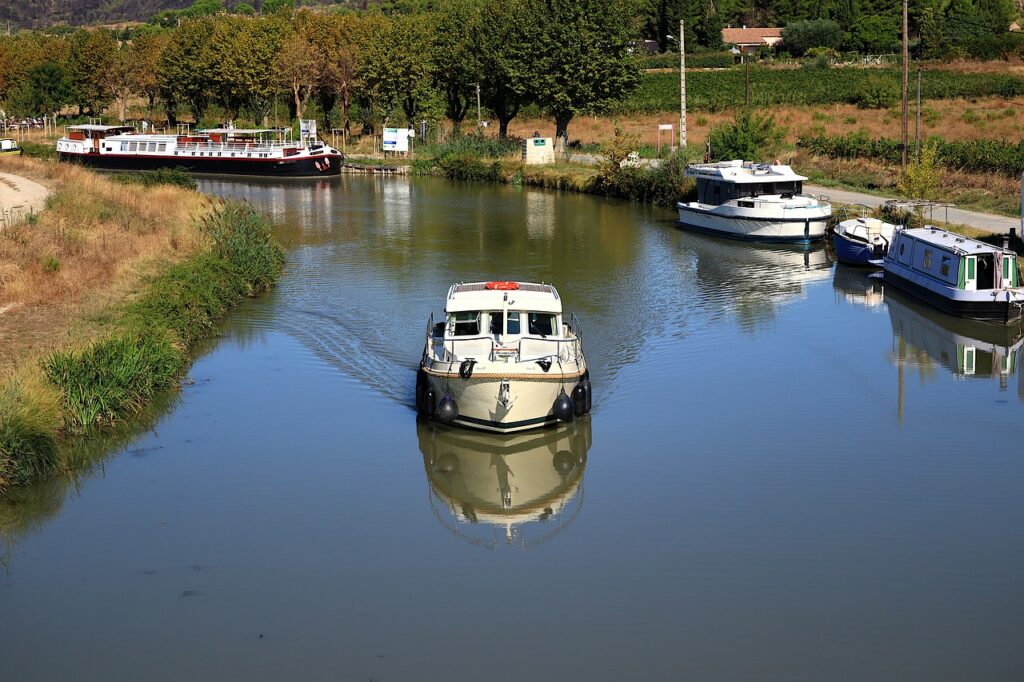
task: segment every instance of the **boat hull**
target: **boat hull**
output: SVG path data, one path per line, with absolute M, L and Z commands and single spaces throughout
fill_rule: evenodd
M 731 238 L 768 243 L 810 243 L 823 238 L 827 227 L 828 215 L 820 213 L 796 218 L 758 218 L 720 214 L 679 204 L 679 225 L 684 228 Z
M 878 261 L 884 257 L 885 252 L 876 252 L 874 245 L 868 244 L 862 241 L 852 240 L 837 232 L 833 234 L 832 240 L 836 258 L 842 263 L 849 265 L 865 267 L 879 267 L 871 261 Z
M 562 374 L 553 373 L 543 376 L 488 373 L 463 379 L 457 372 L 448 372 L 446 362 L 441 370 L 421 366 L 421 377 L 418 382 L 426 381 L 426 385 L 433 391 L 434 401 L 432 408 L 436 408 L 443 396 L 450 395 L 456 402 L 458 414 L 450 423 L 467 428 L 502 433 L 512 433 L 563 423 L 555 416 L 553 406 L 563 389 L 569 396 L 577 384 L 590 378 L 584 364 L 580 370 Z M 421 414 L 430 412 L 422 407 L 423 396 L 418 385 L 417 405 Z M 506 406 L 500 399 L 503 384 L 507 384 L 509 399 Z
M 962 299 L 950 297 L 898 273 L 889 267 L 888 262 L 883 276 L 885 283 L 925 302 L 943 312 L 954 316 L 977 320 L 1008 323 L 1021 319 L 1024 308 L 1018 303 L 1012 300 L 995 300 L 1011 296 L 1008 291 L 998 291 L 992 300 Z
M 59 161 L 74 163 L 102 170 L 123 171 L 144 171 L 179 168 L 192 173 L 271 177 L 317 177 L 337 175 L 341 173 L 343 156 L 334 154 L 276 159 L 252 159 L 213 157 L 169 156 L 139 156 L 104 154 L 81 154 L 58 152 Z

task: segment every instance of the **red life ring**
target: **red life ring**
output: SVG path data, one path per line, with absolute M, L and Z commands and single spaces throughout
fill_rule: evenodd
M 513 281 L 492 281 L 486 283 L 485 287 L 489 290 L 518 290 L 520 287 L 518 283 Z

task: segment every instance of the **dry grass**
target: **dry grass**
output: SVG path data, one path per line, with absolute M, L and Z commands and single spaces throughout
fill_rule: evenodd
M 1016 141 L 1024 137 L 1024 97 L 1012 100 L 986 98 L 975 100 L 934 100 L 922 102 L 922 136 L 939 135 L 950 140 L 995 139 Z M 769 112 L 785 130 L 787 142 L 794 143 L 800 135 L 809 133 L 835 135 L 864 132 L 873 137 L 899 138 L 900 134 L 900 109 L 866 110 L 847 104 L 821 106 L 777 107 Z M 678 124 L 678 115 L 667 113 L 639 115 L 617 120 L 624 132 L 637 135 L 643 144 L 657 145 L 659 124 Z M 616 120 L 609 117 L 580 116 L 571 122 L 569 128 L 570 138 L 585 143 L 605 142 L 613 137 Z M 732 112 L 692 112 L 687 121 L 688 144 L 703 145 L 713 125 L 732 119 Z M 553 136 L 553 121 L 546 119 L 514 119 L 508 128 L 511 135 L 528 138 L 534 131 Z M 666 130 L 662 135 L 662 144 L 671 144 L 670 136 Z M 914 113 L 912 105 L 911 118 L 911 135 L 913 135 Z
M 25 356 L 43 354 L 73 339 L 82 341 L 93 337 L 102 325 L 101 310 L 129 295 L 156 266 L 177 261 L 197 250 L 203 241 L 193 221 L 207 203 L 200 194 L 165 185 L 149 188 L 115 183 L 104 177 L 74 166 L 18 158 L 0 161 L 0 170 L 29 178 L 53 190 L 44 209 L 35 219 L 0 232 L 0 311 L 0 348 L 0 378 Z

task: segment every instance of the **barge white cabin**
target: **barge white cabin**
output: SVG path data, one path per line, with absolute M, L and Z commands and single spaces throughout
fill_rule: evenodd
M 164 133 L 140 133 L 130 126 L 86 124 L 67 126 L 56 147 L 59 161 L 78 163 L 103 170 L 154 170 L 166 168 L 182 168 L 188 172 L 254 176 L 291 177 L 315 177 L 340 174 L 343 157 L 339 151 L 315 139 L 315 133 L 299 141 L 291 140 L 291 130 L 270 128 L 248 129 L 228 127 L 193 131 L 183 128 L 178 134 Z
M 522 282 L 476 282 L 451 285 L 446 300 L 444 321 L 435 323 L 431 314 L 416 383 L 416 404 L 419 415 L 455 425 L 497 432 L 512 432 L 575 420 L 589 412 L 591 404 L 591 384 L 582 346 L 580 326 L 574 315 L 565 321 L 560 296 L 553 285 Z
M 803 194 L 803 182 L 808 178 L 796 174 L 788 165 L 745 163 L 739 159 L 727 162 L 692 164 L 687 167 L 686 176 L 696 178 L 697 202 L 678 202 L 679 222 L 684 227 L 729 237 L 765 242 L 786 242 L 807 243 L 823 238 L 832 212 L 831 206 L 815 197 Z
M 883 264 L 885 282 L 918 298 L 949 314 L 962 317 L 1008 323 L 1024 317 L 1024 291 L 1015 253 L 1008 248 L 995 246 L 935 227 L 896 229 Z

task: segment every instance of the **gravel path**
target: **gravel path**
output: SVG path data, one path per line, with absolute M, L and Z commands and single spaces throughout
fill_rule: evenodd
M 8 225 L 24 220 L 28 215 L 38 212 L 43 209 L 49 190 L 37 183 L 24 177 L 8 173 L 0 173 L 0 229 Z

